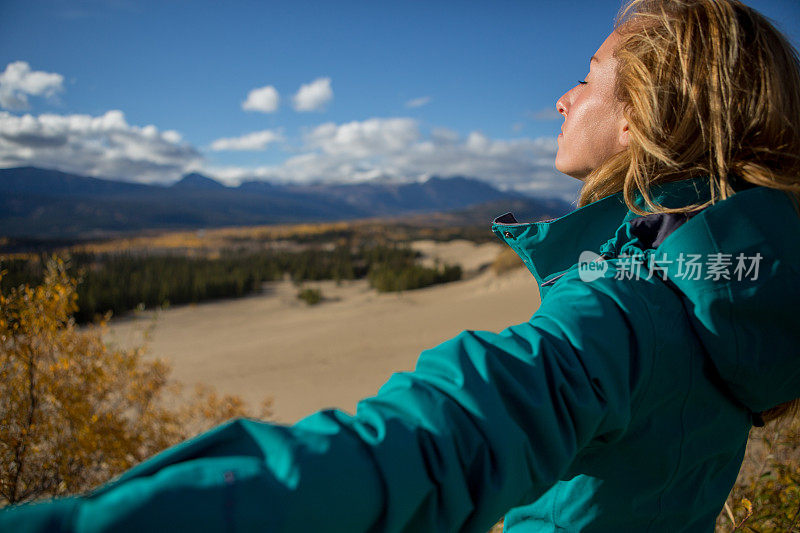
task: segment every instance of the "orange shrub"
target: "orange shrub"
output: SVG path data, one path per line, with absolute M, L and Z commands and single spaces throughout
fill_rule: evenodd
M 102 324 L 88 329 L 77 329 L 71 315 L 77 308 L 76 281 L 67 276 L 63 261 L 51 260 L 44 281 L 40 286 L 20 286 L 0 295 L 0 506 L 50 496 L 84 491 L 97 485 L 159 451 L 229 418 L 249 414 L 242 400 L 234 396 L 219 396 L 210 388 L 198 388 L 191 402 L 168 408 L 169 397 L 180 390 L 168 381 L 169 368 L 163 361 L 143 359 L 144 347 L 125 350 L 108 347 L 102 340 Z M 269 414 L 266 402 L 260 415 Z

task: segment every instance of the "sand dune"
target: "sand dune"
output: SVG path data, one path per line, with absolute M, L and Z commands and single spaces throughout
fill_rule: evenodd
M 414 247 L 443 262 L 460 263 L 470 277 L 463 281 L 400 294 L 376 294 L 363 280 L 337 285 L 333 282 L 309 284 L 321 288 L 326 301 L 312 308 L 296 298 L 297 289 L 289 281 L 266 284 L 264 294 L 240 299 L 174 308 L 158 313 L 149 343 L 149 355 L 166 359 L 173 365 L 173 377 L 187 384 L 202 383 L 212 384 L 221 392 L 236 394 L 256 404 L 266 397 L 273 397 L 274 420 L 290 423 L 325 407 L 337 407 L 352 412 L 358 399 L 374 394 L 393 372 L 412 370 L 419 353 L 448 339 L 465 329 L 500 330 L 507 326 L 527 320 L 539 305 L 538 291 L 531 275 L 521 268 L 496 277 L 491 271 L 475 274 L 495 257 L 502 245 L 494 243 L 476 245 L 462 240 L 444 244 L 425 240 Z M 112 323 L 106 340 L 123 345 L 141 343 L 143 331 L 153 320 L 153 315 L 147 312 Z

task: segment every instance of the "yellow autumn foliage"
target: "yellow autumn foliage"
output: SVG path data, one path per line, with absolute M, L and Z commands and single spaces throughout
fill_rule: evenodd
M 717 522 L 716 532 L 744 531 L 763 533 L 792 533 L 800 531 L 800 417 L 796 416 L 773 422 L 762 428 L 752 428 L 746 454 L 736 483 Z
M 77 309 L 76 281 L 68 276 L 63 261 L 54 259 L 49 262 L 44 282 L 38 286 L 20 286 L 0 295 L 0 506 L 46 497 L 88 490 L 161 450 L 232 417 L 250 415 L 243 401 L 235 396 L 218 396 L 211 387 L 198 387 L 188 403 L 180 400 L 180 388 L 168 380 L 170 367 L 162 361 L 143 359 L 144 348 L 122 349 L 107 346 L 102 339 L 103 324 L 78 329 L 70 315 Z M 269 405 L 266 401 L 258 416 L 266 417 Z

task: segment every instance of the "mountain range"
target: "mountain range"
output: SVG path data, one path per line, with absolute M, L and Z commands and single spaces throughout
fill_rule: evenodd
M 107 180 L 34 167 L 0 169 L 0 237 L 71 240 L 109 237 L 152 229 L 190 229 L 212 227 L 326 221 L 462 210 L 462 218 L 470 216 L 464 209 L 488 203 L 502 212 L 505 205 L 524 211 L 532 218 L 559 216 L 572 209 L 568 203 L 556 198 L 531 198 L 515 193 L 501 191 L 482 181 L 464 177 L 433 177 L 424 182 L 287 185 L 256 181 L 243 182 L 237 187 L 229 187 L 209 177 L 196 173 L 188 174 L 171 186 L 151 185 Z

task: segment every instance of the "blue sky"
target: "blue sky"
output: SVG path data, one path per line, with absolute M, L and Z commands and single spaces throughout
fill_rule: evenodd
M 0 8 L 0 100 L 0 166 L 31 164 L 115 179 L 167 183 L 189 170 L 201 170 L 229 183 L 251 178 L 300 181 L 373 179 L 377 177 L 412 179 L 426 175 L 471 174 L 504 187 L 569 196 L 579 184 L 554 170 L 551 163 L 560 122 L 553 112 L 555 100 L 586 74 L 589 58 L 608 33 L 619 3 L 612 1 L 381 2 L 148 0 L 2 0 Z M 757 0 L 749 4 L 775 20 L 796 46 L 800 40 L 800 3 L 796 0 Z

